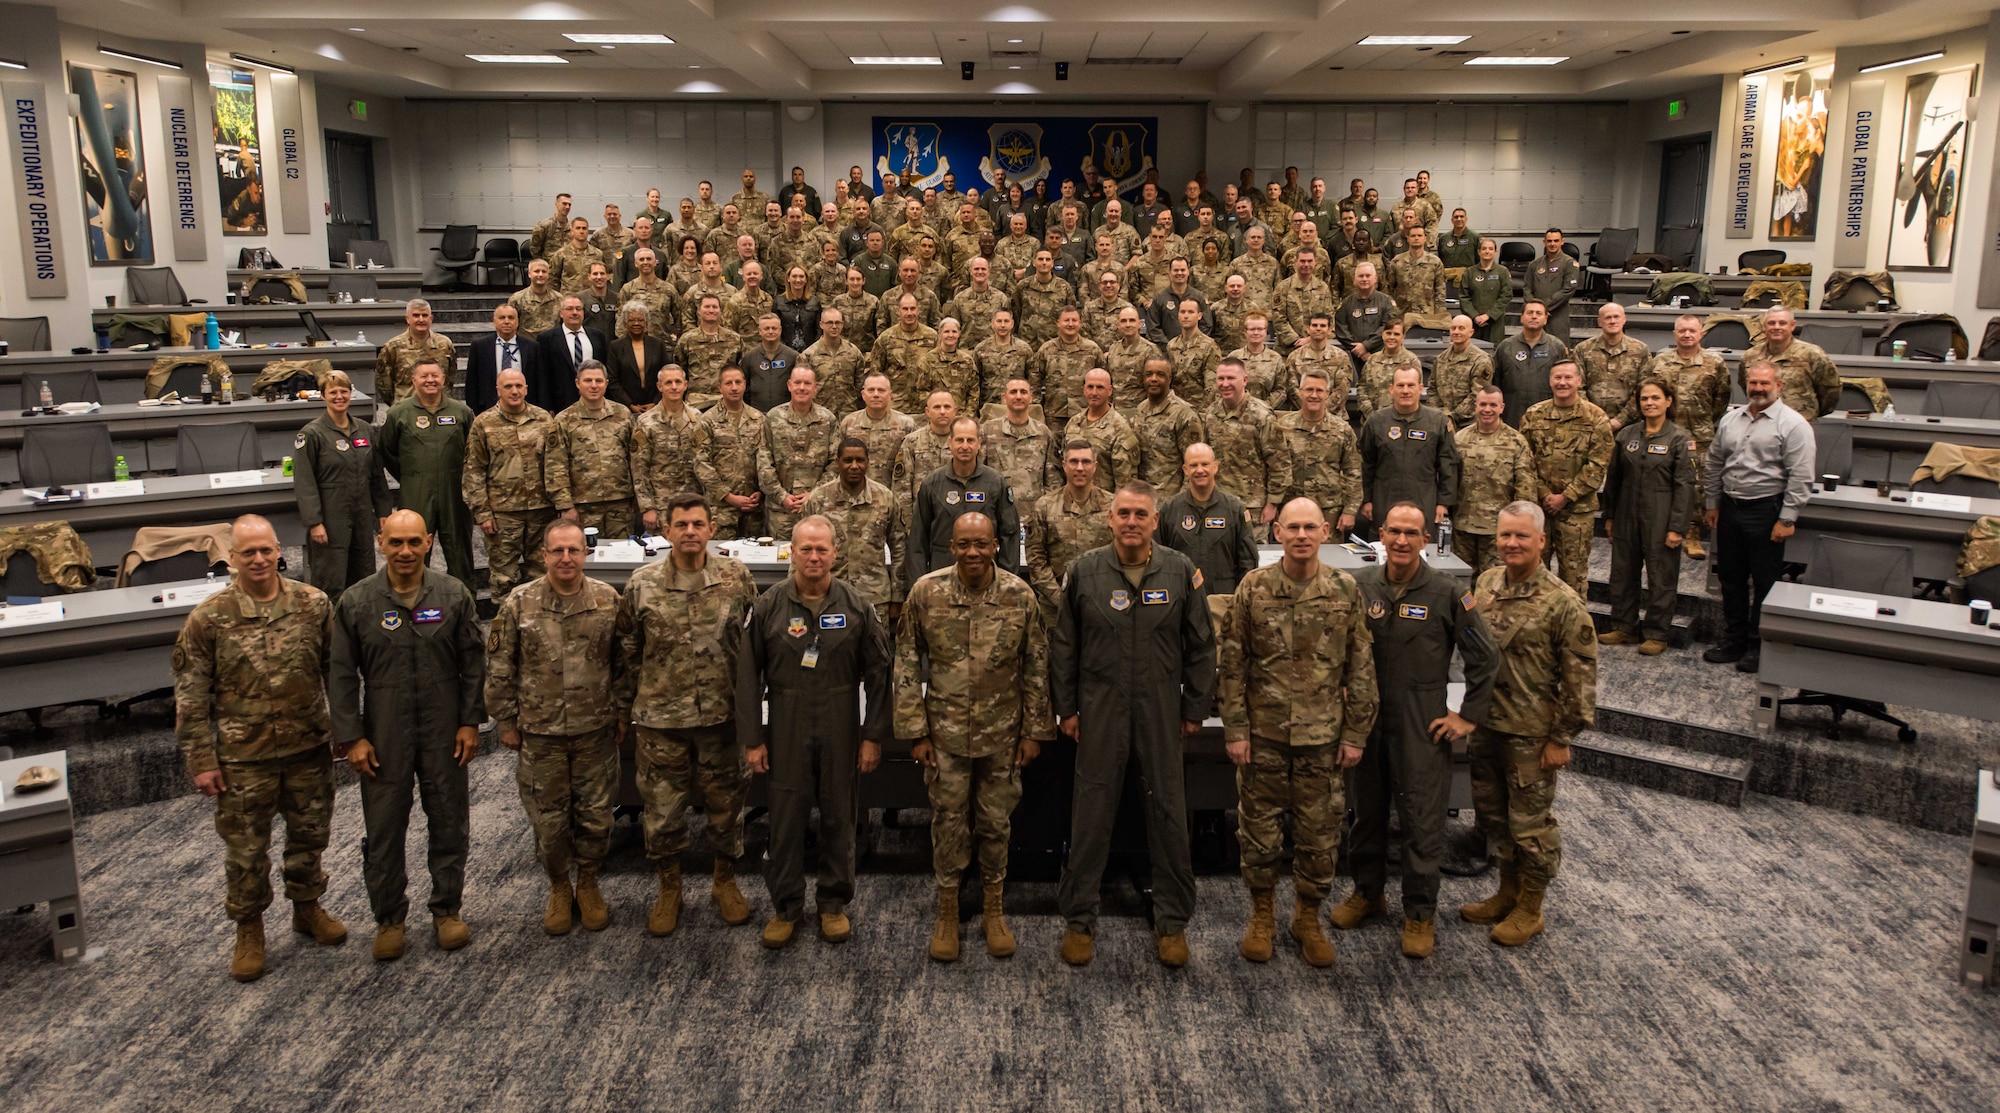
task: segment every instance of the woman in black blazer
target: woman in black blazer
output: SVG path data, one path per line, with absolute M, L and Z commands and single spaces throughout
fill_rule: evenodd
M 669 362 L 669 350 L 663 342 L 647 335 L 648 309 L 644 303 L 635 301 L 626 303 L 621 312 L 623 332 L 608 343 L 607 369 L 610 380 L 606 396 L 631 408 L 635 413 L 643 413 L 659 402 L 659 394 L 656 378 L 658 370 Z

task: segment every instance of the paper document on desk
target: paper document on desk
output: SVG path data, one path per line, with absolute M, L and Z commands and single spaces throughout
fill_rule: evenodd
M 1876 615 L 1877 603 L 1873 597 L 1852 596 L 1823 592 L 1812 592 L 1807 606 L 1810 611 L 1851 618 L 1872 618 Z
M 64 608 L 62 602 L 46 602 L 42 603 L 0 606 L 0 629 L 6 629 L 61 621 L 64 617 Z

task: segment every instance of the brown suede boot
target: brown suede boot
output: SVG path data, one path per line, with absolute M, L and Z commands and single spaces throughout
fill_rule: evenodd
M 1415 920 L 1405 919 L 1401 936 L 1401 949 L 1404 956 L 1413 959 L 1425 959 L 1433 954 L 1435 943 L 1435 920 Z
M 1628 631 L 1620 630 L 1611 630 L 1599 634 L 1596 639 L 1600 645 L 1611 646 L 1618 646 L 1637 643 L 1641 640 L 1638 636 Z
M 544 923 L 545 931 L 551 935 L 562 936 L 571 930 L 573 891 L 570 879 L 566 876 L 550 878 L 551 889 L 545 912 Z
M 997 958 L 1013 956 L 1017 951 L 1017 942 L 1005 923 L 1003 902 L 1004 886 L 999 882 L 990 882 L 985 885 L 983 895 L 983 921 L 988 955 Z
M 647 920 L 647 932 L 656 937 L 666 937 L 676 929 L 682 906 L 682 871 L 680 865 L 676 862 L 657 869 L 658 893 Z
M 1683 546 L 1685 555 L 1689 558 L 1698 560 L 1705 559 L 1707 554 L 1699 538 L 1695 534 L 1691 533 L 1685 537 Z
M 265 973 L 265 943 L 263 919 L 260 915 L 256 920 L 238 922 L 237 926 L 235 950 L 230 968 L 231 976 L 239 982 L 245 983 L 257 980 Z
M 1381 893 L 1371 897 L 1357 888 L 1349 897 L 1329 911 L 1329 919 L 1335 928 L 1345 931 L 1354 929 L 1369 918 L 1386 915 L 1386 900 Z
M 1499 889 L 1495 895 L 1482 902 L 1462 905 L 1460 909 L 1461 917 L 1468 922 L 1478 924 L 1496 924 L 1503 920 L 1513 911 L 1520 894 L 1520 881 L 1512 862 L 1501 863 Z
M 1094 954 L 1094 935 L 1089 932 L 1066 928 L 1061 945 L 1061 956 L 1065 963 L 1074 966 L 1083 966 L 1091 962 Z
M 1491 929 L 1490 938 L 1495 942 L 1505 946 L 1521 946 L 1544 931 L 1544 920 L 1541 912 L 1546 882 L 1522 879 L 1518 901 L 1506 919 Z
M 749 922 L 750 908 L 736 881 L 735 862 L 730 859 L 718 857 L 715 863 L 712 878 L 712 898 L 718 913 L 725 923 L 731 926 L 740 926 Z
M 932 959 L 943 962 L 953 962 L 959 958 L 960 950 L 959 925 L 958 921 L 959 895 L 957 888 L 940 886 L 937 891 L 937 919 L 929 946 L 929 954 Z
M 1158 960 L 1164 965 L 1170 968 L 1182 968 L 1189 962 L 1190 952 L 1185 932 L 1157 937 L 1156 943 Z
M 1252 904 L 1251 914 L 1239 950 L 1245 959 L 1255 962 L 1267 962 L 1272 956 L 1275 927 L 1274 892 L 1269 888 L 1256 888 L 1251 890 Z
M 406 952 L 406 928 L 403 923 L 396 924 L 378 924 L 372 946 L 372 956 L 378 962 L 396 961 Z
M 604 929 L 609 923 L 608 907 L 598 886 L 598 864 L 579 865 L 576 890 L 576 897 L 581 923 L 586 930 L 597 931 Z
M 297 933 L 311 936 L 318 944 L 326 946 L 338 945 L 345 942 L 348 933 L 344 925 L 325 911 L 318 901 L 294 901 L 292 927 Z
M 1295 897 L 1295 912 L 1290 928 L 1291 937 L 1300 945 L 1302 957 L 1309 965 L 1322 968 L 1331 966 L 1335 960 L 1335 946 L 1325 934 L 1319 920 L 1319 902 L 1303 897 Z
M 434 918 L 434 936 L 440 949 L 446 951 L 455 951 L 469 944 L 470 938 L 469 928 L 460 916 L 454 915 L 445 915 Z

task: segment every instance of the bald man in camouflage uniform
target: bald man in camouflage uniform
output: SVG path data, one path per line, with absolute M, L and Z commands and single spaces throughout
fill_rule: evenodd
M 1641 373 L 1653 355 L 1642 342 L 1624 333 L 1626 315 L 1624 307 L 1608 301 L 1597 312 L 1598 334 L 1578 343 L 1570 352 L 1582 371 L 1585 396 L 1605 412 L 1615 430 L 1638 418 L 1637 396 Z
M 605 397 L 605 367 L 596 361 L 587 359 L 577 373 L 579 400 L 555 417 L 546 455 L 546 480 L 552 503 L 561 516 L 598 531 L 601 539 L 629 538 L 637 531 L 630 453 L 634 417 L 629 407 Z
M 1449 346 L 1433 358 L 1433 403 L 1451 418 L 1456 428 L 1463 429 L 1473 422 L 1476 397 L 1480 389 L 1493 382 L 1494 369 L 1491 357 L 1472 342 L 1475 326 L 1470 316 L 1459 314 L 1452 318 L 1449 331 Z
M 1573 361 L 1563 359 L 1550 370 L 1552 397 L 1529 408 L 1522 418 L 1520 430 L 1534 457 L 1539 489 L 1538 500 L 1548 518 L 1546 529 L 1552 536 L 1551 555 L 1559 567 L 1562 581 L 1580 597 L 1587 593 L 1589 556 L 1599 493 L 1608 471 L 1613 444 L 1613 431 L 1605 411 L 1581 396 L 1579 370 Z
M 686 404 L 687 381 L 684 371 L 674 363 L 662 368 L 657 377 L 663 400 L 635 422 L 630 441 L 630 465 L 635 497 L 643 528 L 650 534 L 664 534 L 668 503 L 678 494 L 719 492 L 720 482 L 713 466 L 708 424 Z
M 1500 388 L 1488 382 L 1476 392 L 1474 421 L 1457 429 L 1454 436 L 1461 462 L 1460 496 L 1453 513 L 1453 550 L 1476 574 L 1499 565 L 1500 559 L 1495 543 L 1499 508 L 1518 500 L 1535 500 L 1541 494 L 1533 454 L 1525 437 L 1501 420 L 1506 405 Z
M 1053 432 L 1062 433 L 1071 417 L 1082 412 L 1084 376 L 1090 369 L 1102 366 L 1102 349 L 1082 333 L 1080 309 L 1070 305 L 1059 313 L 1057 335 L 1039 348 L 1031 368 L 1031 387 L 1034 395 L 1042 400 L 1045 419 Z

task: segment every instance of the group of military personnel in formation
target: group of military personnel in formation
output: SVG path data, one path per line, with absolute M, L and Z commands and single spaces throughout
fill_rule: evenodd
M 537 404 L 527 369 L 500 364 L 480 414 L 449 396 L 454 354 L 421 305 L 377 360 L 382 426 L 348 413 L 344 375 L 327 384 L 328 414 L 300 434 L 300 502 L 313 587 L 278 577 L 268 524 L 238 522 L 235 584 L 195 610 L 177 649 L 181 737 L 201 791 L 219 795 L 240 979 L 262 973 L 270 819 L 287 816 L 286 887 L 298 930 L 332 943 L 346 933 L 318 904 L 331 794 L 329 736 L 361 776 L 378 959 L 403 953 L 403 835 L 415 782 L 430 818 L 434 932 L 441 947 L 462 946 L 465 772 L 487 718 L 510 749 L 549 888 L 547 931 L 609 923 L 599 877 L 627 732 L 659 887 L 646 927 L 666 936 L 680 921 L 687 807 L 698 790 L 716 863 L 710 893 L 725 923 L 751 915 L 735 877 L 748 773 L 771 776 L 770 947 L 785 946 L 804 911 L 804 825 L 819 808 L 818 930 L 832 942 L 849 934 L 856 777 L 876 767 L 885 741 L 908 740 L 930 783 L 939 905 L 932 955 L 958 957 L 958 886 L 978 840 L 988 952 L 1013 953 L 1000 901 L 1019 772 L 1057 732 L 1078 740 L 1074 827 L 1062 891 L 1065 959 L 1089 961 L 1112 817 L 1130 760 L 1144 772 L 1160 959 L 1179 966 L 1193 909 L 1179 740 L 1214 712 L 1239 770 L 1240 830 L 1252 909 L 1243 955 L 1270 957 L 1285 813 L 1291 812 L 1296 904 L 1290 933 L 1315 966 L 1334 958 L 1318 920 L 1349 795 L 1357 889 L 1330 917 L 1347 929 L 1382 911 L 1389 801 L 1403 812 L 1405 954 L 1430 954 L 1451 742 L 1469 742 L 1481 829 L 1502 866 L 1499 893 L 1461 912 L 1510 945 L 1532 938 L 1561 853 L 1550 801 L 1572 737 L 1592 720 L 1597 640 L 1581 601 L 1600 489 L 1611 499 L 1632 587 L 1614 617 L 1637 627 L 1637 561 L 1653 579 L 1643 652 L 1656 652 L 1661 575 L 1640 537 L 1698 552 L 1697 509 L 1686 500 L 1730 383 L 1689 316 L 1658 356 L 1624 333 L 1621 307 L 1603 306 L 1595 337 L 1565 345 L 1574 266 L 1553 229 L 1539 270 L 1559 287 L 1521 304 L 1521 329 L 1486 352 L 1514 298 L 1458 209 L 1439 247 L 1466 250 L 1459 314 L 1443 317 L 1392 266 L 1337 249 L 1372 244 L 1373 189 L 1328 206 L 1322 180 L 1212 201 L 1197 180 L 1179 205 L 1143 189 L 1144 243 L 1113 196 L 1087 206 L 1070 183 L 1039 209 L 1013 187 L 978 198 L 871 192 L 854 167 L 820 230 L 851 209 L 850 229 L 821 243 L 852 289 L 820 305 L 803 351 L 756 285 L 767 252 L 789 250 L 815 195 L 801 178 L 764 206 L 752 174 L 709 229 L 710 189 L 658 234 L 700 273 L 660 279 L 650 259 L 656 193 L 632 232 L 544 222 L 534 239 L 556 276 L 631 265 L 658 298 L 629 315 L 634 351 L 658 327 L 677 355 L 622 401 L 603 362 L 582 360 L 559 413 Z M 1761 353 L 1807 420 L 1826 407 L 1829 363 L 1778 310 L 1767 316 Z M 674 552 L 617 590 L 582 575 L 594 536 L 665 535 Z M 759 594 L 744 567 L 707 543 L 767 534 L 791 540 L 792 576 Z M 1402 258 L 1423 257 L 1443 209 L 1421 174 L 1393 210 Z M 1385 561 L 1354 578 L 1318 562 L 1318 544 L 1359 528 L 1381 538 Z M 754 205 L 784 226 L 740 235 L 742 290 L 726 286 L 714 250 Z M 1446 522 L 1478 585 L 1461 591 L 1418 556 Z M 546 281 L 538 259 L 533 284 L 495 314 L 498 335 L 529 327 Z M 492 619 L 482 650 L 469 537 L 484 534 Z M 1407 326 L 1439 324 L 1450 338 L 1429 369 L 1403 342 Z M 722 322 L 749 294 L 761 338 L 745 350 Z M 1241 237 L 1212 299 L 1192 278 Z M 903 249 L 882 297 L 868 290 L 881 251 Z M 1443 703 L 1454 651 L 1469 685 L 1456 713 Z M 1002 251 L 987 222 L 1007 225 L 1010 245 L 1038 223 L 1048 238 Z M 939 257 L 929 214 L 958 212 Z M 1096 257 L 1065 274 L 1078 243 L 1094 241 Z M 1261 569 L 1256 546 L 1269 540 L 1284 554 Z M 1273 253 L 1266 224 L 1293 231 Z M 437 544 L 449 577 L 426 571 Z

